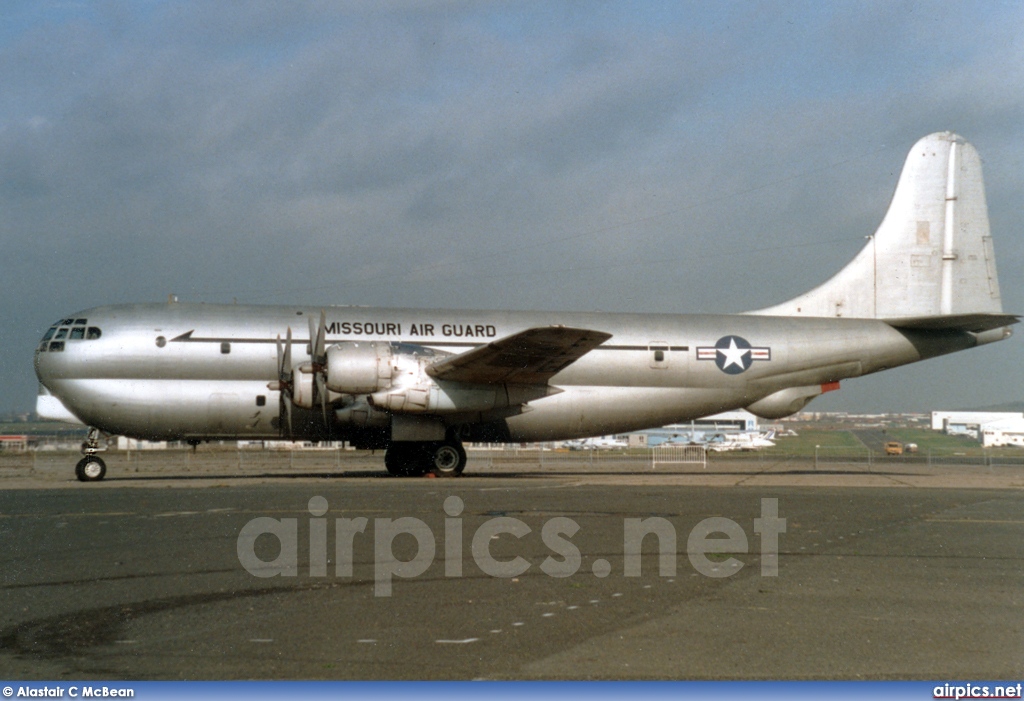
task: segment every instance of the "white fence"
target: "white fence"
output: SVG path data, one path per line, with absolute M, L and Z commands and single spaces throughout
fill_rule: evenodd
M 656 470 L 659 465 L 697 464 L 706 469 L 707 463 L 707 449 L 703 446 L 658 446 L 651 449 L 652 468 Z
M 203 449 L 195 452 L 190 449 L 107 451 L 99 453 L 110 469 L 152 474 L 171 473 L 185 475 L 245 474 L 361 472 L 384 473 L 383 451 L 322 450 Z M 502 446 L 493 448 L 470 446 L 467 450 L 467 475 L 482 472 L 514 472 L 539 468 L 554 473 L 593 472 L 622 473 L 661 470 L 703 469 L 706 465 L 706 456 L 702 448 L 594 450 L 574 450 L 533 447 Z M 81 456 L 77 451 L 38 451 L 0 459 L 0 468 L 19 468 L 28 474 L 32 471 L 70 473 Z
M 545 470 L 580 471 L 652 470 L 670 465 L 706 468 L 707 458 L 705 448 L 698 446 L 682 446 L 663 448 L 595 449 L 571 450 L 565 448 L 497 446 L 488 447 L 476 446 L 467 449 L 468 459 L 467 470 L 513 468 L 517 465 L 538 465 Z
M 649 472 L 674 473 L 709 470 L 766 470 L 775 465 L 793 465 L 796 469 L 821 471 L 836 470 L 921 472 L 958 466 L 1017 469 L 1024 468 L 1024 457 L 1003 451 L 982 455 L 939 454 L 925 451 L 901 456 L 878 456 L 867 450 L 833 449 L 821 448 L 808 455 L 786 455 L 773 452 L 707 454 L 701 446 L 661 446 L 645 449 L 577 450 L 538 446 L 477 446 L 467 446 L 467 475 L 480 472 L 511 473 L 540 469 L 554 473 L 630 473 Z M 106 451 L 100 454 L 112 470 L 132 473 L 198 475 L 239 474 L 323 474 L 338 473 L 375 475 L 384 474 L 383 451 L 359 451 L 334 448 L 315 450 L 274 450 L 215 448 L 203 446 L 197 451 L 186 449 L 131 451 Z M 3 476 L 28 475 L 34 473 L 73 474 L 74 465 L 82 457 L 77 450 L 38 450 L 25 453 L 0 453 L 0 472 Z

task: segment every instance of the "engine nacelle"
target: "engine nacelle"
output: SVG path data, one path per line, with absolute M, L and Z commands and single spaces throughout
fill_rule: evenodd
M 327 348 L 326 380 L 327 388 L 338 393 L 357 395 L 374 393 L 390 387 L 393 375 L 393 348 L 389 342 L 341 342 Z
M 349 397 L 350 402 L 345 402 L 341 408 L 335 409 L 334 414 L 339 423 L 360 428 L 388 428 L 392 422 L 390 414 L 380 411 L 369 405 L 365 398 L 355 398 Z
M 401 386 L 369 395 L 368 400 L 374 408 L 397 413 L 417 414 L 430 413 L 443 414 L 473 412 L 483 412 L 522 405 L 528 402 L 561 392 L 558 388 L 547 386 L 525 386 L 509 385 L 487 386 L 470 386 L 453 383 L 438 384 L 428 378 L 429 384 L 424 383 L 410 386 Z
M 315 379 L 312 373 L 312 368 L 307 365 L 303 365 L 293 369 L 292 374 L 292 400 L 295 405 L 304 408 L 309 409 L 313 408 L 314 386 Z
M 378 417 L 393 414 L 433 414 L 480 413 L 523 405 L 528 402 L 562 391 L 549 386 L 477 385 L 454 382 L 438 382 L 428 375 L 428 369 L 439 355 L 438 351 L 417 346 L 369 341 L 343 341 L 326 348 L 326 362 L 323 371 L 328 392 L 327 403 L 335 404 L 347 397 L 370 412 L 364 417 L 363 410 L 353 408 L 351 415 L 336 405 L 338 421 L 357 423 L 369 420 L 370 413 Z M 314 365 L 306 363 L 293 370 L 293 401 L 300 406 L 312 409 L 315 383 Z

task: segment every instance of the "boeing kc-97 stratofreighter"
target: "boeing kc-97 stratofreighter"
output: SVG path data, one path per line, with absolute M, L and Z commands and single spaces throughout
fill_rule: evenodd
M 979 157 L 975 149 L 954 133 L 942 132 L 920 139 L 908 156 L 886 216 L 866 247 L 838 274 L 811 291 L 776 306 L 736 315 L 681 315 L 260 306 L 178 303 L 105 306 L 70 314 L 50 327 L 35 352 L 35 367 L 41 386 L 36 410 L 41 417 L 79 421 L 91 428 L 75 473 L 82 481 L 102 480 L 107 468 L 97 455 L 103 435 L 197 442 L 227 439 L 345 440 L 360 448 L 386 449 L 384 464 L 393 475 L 460 475 L 467 461 L 462 441 L 505 442 L 557 441 L 643 430 L 743 407 L 764 418 L 787 417 L 844 380 L 1009 338 L 1017 315 L 1003 314 Z

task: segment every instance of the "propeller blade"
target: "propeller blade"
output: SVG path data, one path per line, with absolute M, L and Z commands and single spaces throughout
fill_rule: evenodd
M 326 320 L 325 313 L 322 309 L 318 325 L 315 324 L 313 317 L 307 317 L 309 326 L 310 348 L 311 359 L 315 365 L 321 365 L 326 361 L 325 354 Z
M 310 351 L 312 370 L 314 376 L 313 391 L 313 401 L 320 403 L 325 427 L 327 423 L 327 407 L 328 393 L 326 385 L 325 367 L 326 361 L 326 317 L 324 309 L 320 311 L 319 324 L 315 324 L 313 317 L 307 317 L 309 326 Z
M 325 380 L 322 372 L 318 372 L 314 374 L 315 382 L 315 388 L 320 401 L 324 423 L 325 427 L 327 424 L 327 389 Z
M 284 345 L 279 333 L 276 340 L 278 380 L 268 384 L 268 388 L 279 391 L 279 414 L 278 418 L 281 435 L 287 438 L 291 438 L 293 433 L 292 420 L 292 403 L 293 405 L 291 356 L 292 336 L 291 327 L 288 327 Z
M 321 309 L 319 321 L 319 325 L 317 329 L 315 351 L 315 361 L 322 366 L 325 361 L 326 321 L 325 310 Z
M 286 334 L 286 343 L 284 351 L 283 362 L 281 370 L 282 379 L 286 374 L 290 376 L 292 369 L 292 362 L 291 358 L 292 352 L 292 332 L 290 326 L 288 326 Z

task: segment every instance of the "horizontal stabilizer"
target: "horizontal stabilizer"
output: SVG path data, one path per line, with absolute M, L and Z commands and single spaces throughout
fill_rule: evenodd
M 964 314 L 961 315 L 912 317 L 891 319 L 885 319 L 886 323 L 895 328 L 930 330 L 959 330 L 977 333 L 1011 325 L 1020 322 L 1020 316 L 1009 314 Z
M 443 358 L 426 369 L 434 379 L 483 384 L 545 384 L 557 373 L 610 338 L 610 334 L 598 331 L 557 326 L 531 328 L 458 355 Z

